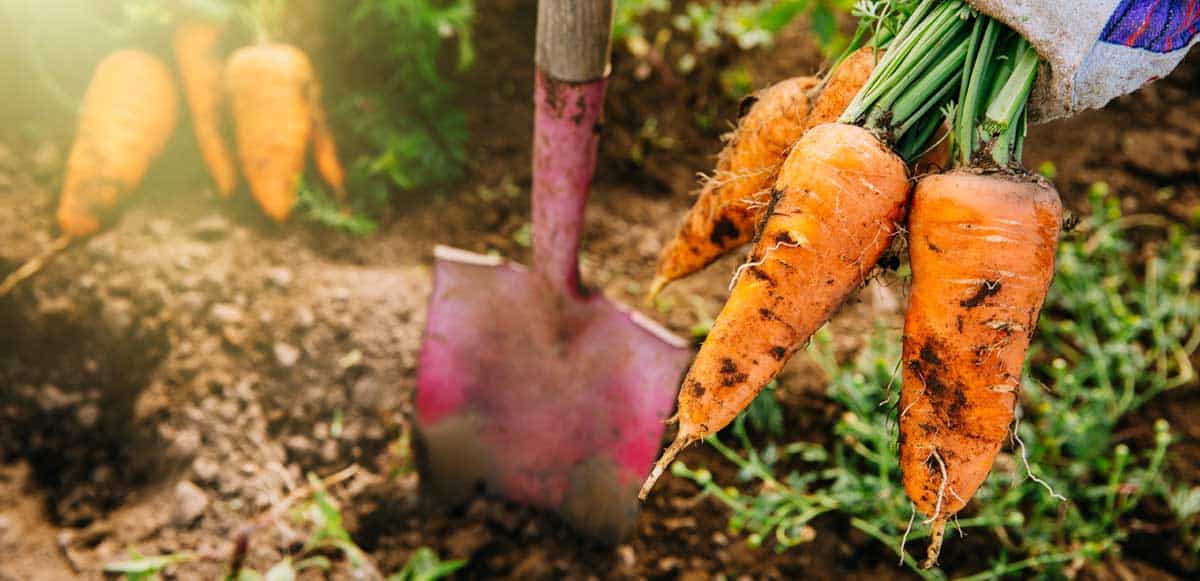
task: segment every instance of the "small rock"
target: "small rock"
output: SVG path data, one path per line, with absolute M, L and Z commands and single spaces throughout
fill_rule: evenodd
M 185 429 L 178 432 L 173 439 L 171 444 L 172 452 L 176 455 L 184 457 L 191 457 L 198 451 L 202 442 L 201 434 L 196 429 Z
M 624 568 L 633 568 L 636 564 L 636 554 L 633 547 L 630 545 L 622 545 L 617 548 L 617 554 L 620 565 Z
M 216 479 L 220 471 L 220 467 L 218 463 L 206 457 L 197 457 L 192 464 L 192 470 L 199 481 L 210 482 Z
M 491 541 L 491 534 L 484 526 L 476 524 L 472 526 L 459 529 L 450 535 L 445 542 L 449 555 L 455 558 L 467 558 Z
M 315 323 L 315 315 L 310 308 L 302 306 L 296 309 L 295 318 L 296 326 L 301 329 L 307 329 L 312 327 Z
M 522 558 L 514 568 L 511 573 L 512 577 L 518 579 L 528 579 L 545 578 L 550 571 L 551 566 L 546 554 L 543 550 L 535 549 Z
M 299 349 L 289 344 L 281 342 L 276 342 L 273 348 L 274 354 L 277 362 L 284 367 L 292 367 L 299 361 L 301 354 Z
M 296 435 L 288 438 L 285 442 L 285 447 L 289 453 L 295 456 L 304 456 L 311 453 L 313 449 L 313 444 L 309 439 L 299 435 Z
M 281 267 L 269 269 L 266 274 L 267 281 L 280 288 L 286 288 L 291 284 L 293 277 L 291 270 Z
M 199 239 L 205 241 L 216 241 L 224 238 L 229 235 L 230 227 L 229 222 L 224 218 L 217 215 L 213 215 L 200 220 L 193 224 L 191 231 L 194 236 Z
M 222 324 L 234 324 L 240 322 L 243 318 L 243 313 L 237 306 L 227 303 L 219 303 L 212 306 L 210 313 L 211 317 L 216 321 Z
M 183 526 L 189 525 L 202 516 L 206 509 L 209 501 L 203 491 L 193 483 L 185 480 L 178 483 L 175 489 L 175 499 L 176 503 L 173 512 L 173 520 L 176 525 Z
M 161 238 L 164 238 L 171 234 L 174 225 L 168 220 L 164 219 L 155 219 L 149 223 L 148 230 L 154 235 Z
M 76 410 L 76 419 L 80 426 L 86 428 L 90 428 L 94 426 L 98 420 L 100 415 L 100 411 L 98 407 L 95 403 L 89 403 L 82 406 Z
M 124 337 L 132 328 L 135 320 L 133 303 L 127 299 L 119 298 L 110 298 L 103 303 L 101 316 L 109 331 L 114 337 Z
M 321 460 L 327 463 L 334 463 L 338 458 L 339 452 L 337 443 L 333 440 L 327 440 L 321 445 L 320 456 Z

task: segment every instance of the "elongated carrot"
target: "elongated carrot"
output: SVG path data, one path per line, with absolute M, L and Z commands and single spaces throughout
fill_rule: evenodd
M 137 188 L 152 161 L 162 150 L 176 124 L 178 111 L 178 98 L 168 69 L 160 59 L 140 50 L 121 50 L 110 55 L 99 64 L 87 88 L 82 105 L 78 132 L 69 156 L 57 216 L 63 234 L 73 237 L 83 237 L 96 233 L 111 216 L 112 211 L 127 194 Z
M 643 498 L 682 448 L 723 428 L 780 372 L 787 361 L 865 280 L 887 248 L 902 219 L 909 192 L 907 163 L 893 152 L 893 146 L 931 115 L 940 115 L 939 108 L 957 86 L 970 37 L 963 16 L 970 11 L 961 1 L 950 1 L 934 6 L 934 0 L 925 0 L 914 14 L 915 19 L 932 13 L 940 27 L 905 26 L 838 123 L 815 126 L 792 149 L 780 172 L 768 216 L 748 262 L 739 271 L 734 288 L 681 387 L 678 404 L 679 429 L 676 439 L 661 456 L 641 491 Z
M 726 136 L 727 143 L 720 155 L 713 175 L 708 177 L 679 230 L 661 255 L 650 295 L 651 299 L 670 282 L 699 271 L 726 253 L 750 242 L 770 196 L 770 190 L 788 150 L 801 137 L 810 106 L 808 93 L 819 81 L 811 77 L 797 77 L 780 82 L 753 95 L 746 103 L 753 103 L 739 120 L 737 128 Z
M 920 512 L 930 518 L 935 528 L 935 538 L 939 540 L 946 521 L 962 509 L 985 479 L 1012 423 L 1025 354 L 1052 277 L 1061 210 L 1058 194 L 1044 180 L 1017 177 L 1004 173 L 983 174 L 958 171 L 924 178 L 916 189 L 908 222 L 912 276 L 912 286 L 904 330 L 903 381 L 900 402 L 900 455 L 904 487 Z
M 237 169 L 231 152 L 220 130 L 225 98 L 222 76 L 225 62 L 217 52 L 223 31 L 219 25 L 209 22 L 197 20 L 189 20 L 181 23 L 175 28 L 174 47 L 185 94 L 190 106 L 193 129 L 201 155 L 220 195 L 227 198 L 232 195 L 237 183 Z
M 917 186 L 908 222 L 912 283 L 904 330 L 903 383 L 900 400 L 900 460 L 906 493 L 933 528 L 925 568 L 937 563 L 947 521 L 962 509 L 985 480 L 1013 422 L 1026 352 L 1054 271 L 1054 257 L 1062 210 L 1058 194 L 1046 180 L 1029 176 L 1020 168 L 1025 106 L 1039 65 L 1037 54 L 1021 37 L 1004 34 L 1001 25 L 986 16 L 977 18 L 973 26 L 971 55 L 961 86 L 953 126 L 957 171 L 923 178 Z
M 723 255 L 752 241 L 765 212 L 771 188 L 792 145 L 813 126 L 836 121 L 871 75 L 876 61 L 876 49 L 864 47 L 852 53 L 830 75 L 810 111 L 808 94 L 819 82 L 811 77 L 793 78 L 773 86 L 756 95 L 757 100 L 739 124 L 718 160 L 717 170 L 702 190 L 680 229 L 661 256 L 648 298 L 653 298 L 669 283 L 701 270 Z
M 327 116 L 322 105 L 319 83 L 314 83 L 314 93 L 311 98 L 313 105 L 313 156 L 315 165 L 322 178 L 332 188 L 335 198 L 340 202 L 345 202 L 346 198 L 345 181 L 345 173 L 337 152 L 336 142 L 328 123 Z
M 315 81 L 312 67 L 308 58 L 299 48 L 285 44 L 260 44 L 238 49 L 230 57 L 226 72 L 226 80 L 231 99 L 237 145 L 242 171 L 256 200 L 268 216 L 279 222 L 287 220 L 295 206 L 298 194 L 297 189 L 304 170 L 307 147 L 313 132 Z

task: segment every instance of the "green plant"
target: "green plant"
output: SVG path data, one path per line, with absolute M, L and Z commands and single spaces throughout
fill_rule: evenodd
M 104 573 L 123 575 L 126 581 L 146 581 L 157 578 L 167 567 L 178 564 L 185 563 L 195 560 L 195 556 L 185 553 L 177 553 L 148 557 L 141 555 L 135 548 L 129 547 L 130 560 L 109 563 L 103 567 Z
M 666 55 L 674 56 L 673 70 L 686 75 L 693 71 L 701 55 L 716 50 L 728 43 L 742 51 L 772 46 L 777 34 L 798 18 L 806 17 L 818 44 L 827 56 L 835 55 L 846 46 L 847 40 L 838 29 L 838 15 L 850 12 L 854 0 L 793 0 L 771 1 L 763 0 L 734 2 L 714 0 L 688 2 L 676 13 L 670 0 L 618 0 L 614 23 L 614 39 L 625 46 L 634 57 L 647 63 L 640 76 L 646 76 L 652 68 L 671 70 L 665 63 Z M 669 22 L 651 30 L 649 23 L 655 18 Z
M 995 537 L 997 549 L 987 568 L 967 579 L 1011 575 L 1030 570 L 1052 575 L 1070 563 L 1119 553 L 1130 534 L 1130 519 L 1153 496 L 1172 509 L 1185 545 L 1200 552 L 1197 517 L 1200 512 L 1200 489 L 1171 481 L 1168 464 L 1172 435 L 1166 420 L 1155 421 L 1150 441 L 1125 443 L 1115 432 L 1121 421 L 1160 393 L 1196 381 L 1190 359 L 1200 345 L 1200 296 L 1195 291 L 1200 252 L 1195 235 L 1158 217 L 1121 216 L 1118 201 L 1101 183 L 1091 190 L 1092 213 L 1059 248 L 1057 276 L 1035 338 L 1023 398 L 1010 454 L 1002 457 L 957 526 Z M 711 445 L 738 469 L 738 487 L 716 483 L 710 471 L 675 463 L 673 473 L 694 480 L 705 493 L 731 508 L 730 528 L 748 534 L 750 544 L 770 544 L 781 551 L 813 538 L 812 518 L 833 511 L 849 517 L 851 525 L 894 549 L 927 536 L 899 484 L 899 466 L 894 452 L 899 334 L 880 327 L 855 360 L 839 365 L 832 352 L 829 333 L 821 331 L 809 352 L 829 376 L 828 396 L 845 410 L 834 428 L 836 439 L 828 448 L 807 442 L 755 445 L 746 432 L 747 414 Z M 1142 269 L 1128 262 L 1135 252 L 1126 230 L 1136 227 L 1155 227 L 1162 234 Z M 902 551 L 901 559 L 924 578 L 940 578 L 940 571 L 919 571 L 912 557 Z
M 465 565 L 466 561 L 461 560 L 441 561 L 434 551 L 426 547 L 421 547 L 416 550 L 409 559 L 405 567 L 400 571 L 388 577 L 388 581 L 433 581 L 447 577 Z
M 357 0 L 347 3 L 327 2 L 324 21 L 331 46 L 341 47 L 340 64 L 349 64 L 342 84 L 326 87 L 338 122 L 353 138 L 346 150 L 359 153 L 351 158 L 348 187 L 355 207 L 371 216 L 378 215 L 395 191 L 413 191 L 452 181 L 462 176 L 467 161 L 466 146 L 468 138 L 466 116 L 455 101 L 455 74 L 469 68 L 475 59 L 470 33 L 475 16 L 474 0 Z

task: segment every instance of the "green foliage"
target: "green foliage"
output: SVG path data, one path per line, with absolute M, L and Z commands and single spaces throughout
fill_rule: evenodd
M 368 236 L 374 234 L 378 228 L 375 220 L 362 213 L 355 214 L 343 208 L 326 192 L 318 186 L 302 180 L 298 187 L 298 206 L 300 214 L 306 219 L 321 225 L 346 232 L 358 236 Z
M 475 15 L 473 0 L 357 0 L 327 3 L 325 19 L 330 45 L 339 47 L 350 70 L 345 85 L 330 91 L 339 123 L 355 137 L 348 151 L 362 152 L 351 161 L 348 188 L 355 206 L 371 215 L 377 215 L 396 190 L 411 191 L 446 183 L 461 177 L 467 161 L 466 146 L 468 138 L 466 116 L 455 102 L 454 75 L 470 67 L 475 59 L 470 34 Z
M 179 553 L 148 557 L 142 555 L 132 546 L 129 550 L 131 559 L 125 561 L 115 562 L 106 564 L 103 569 L 105 573 L 123 575 L 126 581 L 145 581 L 157 578 L 167 567 L 177 564 L 185 563 L 194 560 L 195 556 L 184 553 Z
M 772 46 L 777 34 L 798 18 L 807 17 L 816 41 L 827 56 L 836 55 L 846 44 L 847 40 L 838 29 L 838 15 L 848 12 L 854 4 L 853 0 L 836 0 L 728 1 L 714 0 L 688 2 L 676 13 L 670 0 L 618 0 L 614 24 L 614 39 L 625 46 L 635 58 L 653 61 L 663 59 L 666 54 L 674 55 L 673 70 L 685 75 L 694 70 L 700 56 L 729 44 L 743 51 Z M 655 17 L 669 21 L 669 25 L 650 31 L 647 24 Z
M 441 561 L 434 551 L 426 547 L 421 547 L 414 552 L 404 568 L 400 571 L 388 577 L 388 581 L 435 581 L 449 576 L 466 564 L 464 560 Z
M 1116 436 L 1116 427 L 1133 412 L 1164 391 L 1196 381 L 1190 358 L 1200 346 L 1200 295 L 1194 292 L 1200 256 L 1196 236 L 1157 217 L 1121 216 L 1118 202 L 1101 184 L 1091 191 L 1092 214 L 1058 250 L 1058 271 L 1031 352 L 1024 397 L 1011 452 L 1001 457 L 957 526 L 998 537 L 996 553 L 985 556 L 990 564 L 971 579 L 1010 575 L 1029 570 L 1051 575 L 1073 560 L 1118 554 L 1130 533 L 1130 522 L 1148 498 L 1155 497 L 1172 510 L 1184 545 L 1200 555 L 1200 487 L 1172 481 L 1167 467 L 1173 435 L 1165 419 L 1156 421 L 1149 441 L 1139 445 Z M 806 442 L 756 447 L 745 434 L 749 413 L 739 418 L 724 439 L 710 438 L 709 443 L 738 469 L 738 488 L 716 483 L 709 471 L 675 463 L 673 473 L 690 479 L 732 510 L 730 529 L 747 533 L 750 544 L 771 544 L 780 551 L 812 539 L 811 519 L 832 510 L 846 515 L 854 527 L 897 550 L 913 517 L 909 542 L 929 537 L 900 485 L 895 430 L 900 334 L 880 328 L 855 360 L 840 365 L 834 357 L 828 332 L 818 333 L 810 353 L 829 376 L 828 396 L 845 410 L 835 429 L 837 439 L 828 449 Z M 1141 269 L 1128 262 L 1135 252 L 1126 230 L 1151 225 L 1165 234 Z M 941 578 L 940 571 L 919 571 L 912 556 L 902 552 L 904 563 L 925 578 Z

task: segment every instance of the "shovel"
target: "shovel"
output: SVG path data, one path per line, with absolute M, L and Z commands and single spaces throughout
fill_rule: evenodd
M 434 287 L 420 354 L 416 400 L 416 451 L 424 492 L 445 503 L 460 504 L 482 489 L 520 503 L 557 511 L 579 532 L 598 541 L 617 542 L 633 530 L 638 509 L 637 490 L 653 463 L 679 382 L 692 353 L 687 343 L 648 319 L 581 286 L 577 262 L 584 209 L 594 171 L 610 46 L 613 0 L 541 0 L 538 13 L 532 201 L 533 219 L 533 267 L 529 269 L 502 259 L 439 246 L 435 251 Z

